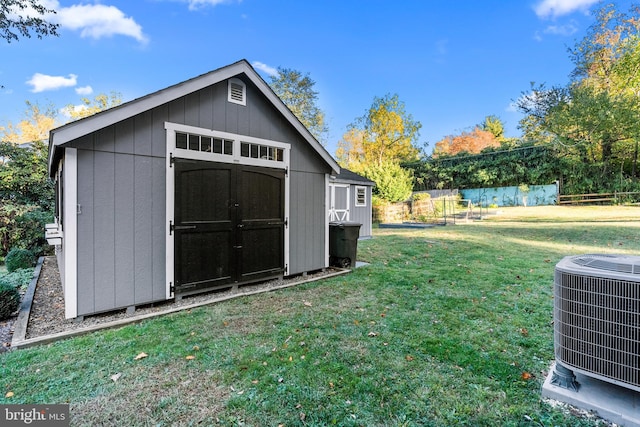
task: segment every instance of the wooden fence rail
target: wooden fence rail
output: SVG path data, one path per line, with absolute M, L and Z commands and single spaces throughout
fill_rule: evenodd
M 595 203 L 617 203 L 624 197 L 640 201 L 640 192 L 614 192 L 612 193 L 597 193 L 585 194 L 563 195 L 559 195 L 558 200 L 558 204 L 572 204 Z

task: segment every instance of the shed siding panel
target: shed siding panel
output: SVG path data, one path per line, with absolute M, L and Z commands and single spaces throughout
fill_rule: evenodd
M 201 91 L 199 91 L 184 97 L 185 123 L 188 123 L 194 126 L 202 127 L 200 120 L 200 96 Z
M 115 126 L 110 126 L 97 132 L 96 133 L 94 141 L 94 150 L 99 151 L 113 152 L 115 147 Z
M 118 307 L 133 305 L 134 301 L 134 282 L 133 278 L 134 264 L 134 189 L 133 185 L 134 179 L 134 157 L 130 155 L 116 154 L 115 200 L 115 303 Z
M 128 119 L 116 124 L 115 127 L 115 152 L 119 153 L 123 153 L 130 154 L 134 152 L 134 119 Z
M 208 129 L 213 129 L 213 101 L 212 103 L 213 95 L 213 90 L 210 86 L 200 91 L 200 96 L 198 100 L 199 102 L 198 106 L 199 110 L 199 122 L 201 127 Z
M 148 157 L 135 157 L 135 179 L 134 189 L 135 193 L 134 210 L 134 233 L 135 255 L 134 266 L 135 300 L 138 304 L 150 301 L 152 297 L 153 258 L 153 225 L 151 220 L 154 214 L 153 210 L 152 195 L 153 182 L 152 159 Z
M 372 187 L 369 186 L 365 187 L 366 195 L 366 206 L 356 206 L 356 201 L 357 197 L 356 186 L 352 184 L 351 189 L 351 198 L 350 202 L 351 210 L 351 215 L 350 220 L 362 224 L 359 235 L 361 237 L 370 237 L 372 234 L 372 218 L 371 195 Z
M 227 101 L 227 88 L 226 83 L 220 83 L 212 86 L 212 93 L 213 99 L 211 100 L 213 111 L 213 125 L 212 129 L 227 131 L 226 126 L 226 109 L 229 103 Z
M 291 197 L 290 221 L 291 225 L 290 236 L 290 264 L 289 274 L 295 274 L 320 269 L 326 267 L 324 251 L 325 245 L 325 215 L 324 200 L 325 186 L 324 175 L 298 172 L 292 172 L 290 193 Z
M 115 246 L 115 225 L 114 221 L 115 211 L 115 155 L 111 153 L 105 153 L 97 151 L 94 154 L 94 252 L 94 268 L 95 308 L 97 312 L 112 309 L 115 305 L 115 282 L 114 278 L 115 262 L 114 250 Z
M 133 127 L 134 129 L 134 154 L 141 155 L 152 155 L 153 150 L 152 143 L 153 141 L 152 136 L 153 112 L 148 111 L 137 115 L 133 119 L 134 123 Z
M 169 120 L 169 110 L 168 105 L 163 105 L 153 110 L 152 118 L 152 125 L 151 130 L 152 156 L 166 158 L 166 132 L 164 128 L 164 123 Z
M 78 316 L 94 312 L 94 255 L 93 202 L 94 192 L 93 151 L 77 150 L 77 200 L 80 212 L 77 216 L 77 259 L 78 263 L 77 272 L 77 302 Z M 72 214 L 67 211 L 66 215 Z

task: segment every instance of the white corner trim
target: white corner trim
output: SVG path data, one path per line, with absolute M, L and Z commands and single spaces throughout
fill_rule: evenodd
M 166 133 L 166 191 L 165 197 L 166 199 L 166 225 L 165 223 L 166 230 L 165 234 L 166 238 L 165 247 L 166 245 L 165 266 L 166 288 L 166 299 L 174 298 L 174 294 L 171 290 L 175 276 L 174 266 L 175 254 L 174 237 L 172 232 L 170 226 L 175 220 L 174 216 L 175 190 L 175 175 L 171 161 L 175 145 L 175 130 L 167 128 Z
M 325 268 L 329 266 L 329 262 L 330 258 L 329 253 L 329 230 L 330 214 L 328 214 L 331 207 L 331 174 L 325 174 L 325 202 L 324 211 L 326 214 L 324 215 L 325 221 Z
M 63 248 L 64 266 L 64 280 L 65 318 L 69 319 L 77 317 L 77 308 L 78 304 L 77 295 L 78 286 L 77 279 L 77 269 L 78 265 L 77 258 L 77 214 L 78 210 L 77 201 L 77 149 L 73 148 L 65 148 L 64 157 L 64 165 L 63 169 L 65 190 L 64 194 L 63 207 L 64 211 L 63 226 L 64 238 L 62 244 Z

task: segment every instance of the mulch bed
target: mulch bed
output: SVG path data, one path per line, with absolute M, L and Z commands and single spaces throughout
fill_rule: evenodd
M 133 313 L 127 313 L 126 309 L 86 317 L 81 321 L 74 319 L 65 319 L 64 312 L 64 300 L 63 289 L 60 279 L 56 257 L 45 257 L 36 286 L 26 331 L 26 339 L 48 336 L 54 334 L 77 331 L 108 323 L 149 314 L 166 312 L 197 304 L 205 304 L 238 295 L 267 291 L 329 276 L 339 274 L 345 270 L 330 268 L 312 273 L 248 285 L 241 286 L 235 291 L 231 289 L 200 294 L 183 298 L 177 301 L 171 300 L 137 307 Z M 6 351 L 10 348 L 17 314 L 16 316 L 0 323 L 0 352 Z

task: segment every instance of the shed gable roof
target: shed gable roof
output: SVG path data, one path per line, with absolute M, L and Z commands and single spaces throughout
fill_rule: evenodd
M 335 182 L 350 183 L 358 185 L 373 186 L 375 185 L 375 182 L 370 180 L 367 178 L 351 171 L 345 168 L 341 168 L 340 172 L 335 177 L 333 176 L 330 178 Z
M 248 62 L 244 59 L 237 62 L 196 77 L 98 113 L 92 116 L 72 122 L 50 131 L 49 146 L 49 174 L 53 175 L 56 167 L 54 159 L 61 155 L 62 146 L 71 141 L 131 117 L 144 111 L 152 109 L 186 95 L 241 74 L 245 75 L 289 122 L 330 167 L 336 172 L 340 172 L 340 167 L 335 160 L 300 121 L 288 108 Z

